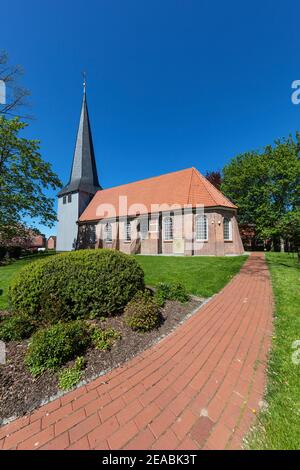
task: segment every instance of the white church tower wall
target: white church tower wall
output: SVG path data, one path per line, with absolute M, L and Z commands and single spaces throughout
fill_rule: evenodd
M 92 136 L 88 112 L 86 96 L 86 87 L 84 82 L 84 91 L 80 119 L 75 148 L 69 182 L 58 194 L 58 212 L 57 235 L 57 240 L 56 251 L 70 251 L 76 248 L 78 229 L 77 221 L 97 191 L 102 189 L 99 183 L 98 178 L 93 146 Z

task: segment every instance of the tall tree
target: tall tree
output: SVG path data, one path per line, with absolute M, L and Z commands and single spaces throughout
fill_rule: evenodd
M 20 78 L 23 74 L 23 68 L 19 65 L 10 65 L 9 60 L 8 54 L 4 51 L 0 51 L 0 82 L 4 83 L 5 97 L 5 101 L 0 100 L 0 114 L 8 116 L 15 115 L 18 110 L 27 104 L 27 98 L 30 94 L 27 89 L 20 85 Z M 25 117 L 30 117 L 28 116 L 22 116 Z
M 26 218 L 38 219 L 40 223 L 51 227 L 56 220 L 56 214 L 54 210 L 54 200 L 48 197 L 44 192 L 45 189 L 51 189 L 55 190 L 61 186 L 61 182 L 55 173 L 53 172 L 50 164 L 43 161 L 39 152 L 39 141 L 35 140 L 29 140 L 19 136 L 19 134 L 28 124 L 22 123 L 17 117 L 9 120 L 0 115 L 0 231 L 2 242 L 6 239 L 10 239 L 15 236 L 20 236 L 22 229 L 22 222 Z
M 220 170 L 216 170 L 218 171 L 207 171 L 205 175 L 205 178 L 219 190 L 221 190 L 220 189 L 222 182 L 222 175 Z
M 230 163 L 223 168 L 223 182 L 221 186 L 222 191 L 239 207 L 239 221 L 243 223 L 255 223 L 257 234 L 263 238 L 279 237 L 283 239 L 287 237 L 287 223 L 296 226 L 299 219 L 300 191 L 300 160 L 299 156 L 300 146 L 300 137 L 297 133 L 295 139 L 291 136 L 285 139 L 276 140 L 273 146 L 268 144 L 261 152 L 256 151 L 244 153 L 232 159 Z

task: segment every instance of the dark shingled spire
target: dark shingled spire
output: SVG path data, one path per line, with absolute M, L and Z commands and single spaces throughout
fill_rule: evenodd
M 99 183 L 98 178 L 93 145 L 91 130 L 89 119 L 86 97 L 85 82 L 84 83 L 84 90 L 80 121 L 78 131 L 70 178 L 68 183 L 58 194 L 58 196 L 62 196 L 72 192 L 82 191 L 91 194 L 95 194 L 100 189 L 102 189 Z

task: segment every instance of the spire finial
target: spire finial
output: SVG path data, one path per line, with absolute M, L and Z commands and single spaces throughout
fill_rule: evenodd
M 83 77 L 83 91 L 85 95 L 86 93 L 86 73 L 85 71 L 82 73 Z

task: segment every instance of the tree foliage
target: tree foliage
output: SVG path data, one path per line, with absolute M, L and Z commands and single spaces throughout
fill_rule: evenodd
M 273 145 L 268 145 L 261 151 L 254 151 L 241 154 L 232 159 L 230 163 L 223 168 L 223 181 L 221 189 L 239 208 L 239 222 L 255 224 L 257 234 L 263 238 L 278 237 L 286 238 L 299 231 L 300 177 L 300 161 L 299 157 L 300 145 L 300 135 L 296 134 L 294 139 L 291 135 L 287 138 L 276 140 Z
M 205 175 L 205 178 L 219 190 L 220 190 L 222 182 L 222 175 L 220 170 L 215 170 L 217 171 L 207 171 Z
M 51 227 L 56 220 L 56 214 L 54 210 L 54 200 L 46 195 L 44 189 L 50 189 L 55 190 L 61 186 L 61 182 L 57 176 L 52 170 L 51 165 L 43 160 L 40 154 L 39 140 L 29 140 L 19 136 L 19 133 L 28 125 L 15 118 L 8 120 L 4 116 L 0 116 L 0 191 L 1 195 L 0 202 L 0 231 L 2 241 L 13 237 L 21 235 L 22 227 L 22 222 L 25 218 L 38 219 L 40 223 Z

